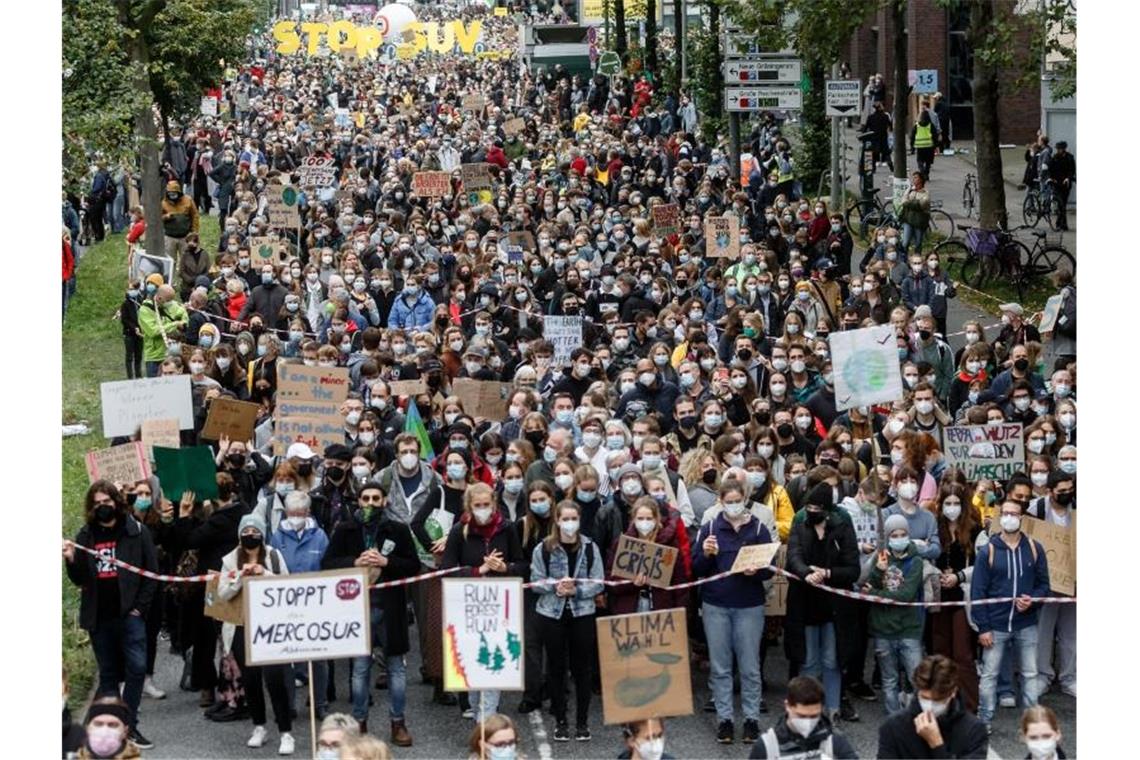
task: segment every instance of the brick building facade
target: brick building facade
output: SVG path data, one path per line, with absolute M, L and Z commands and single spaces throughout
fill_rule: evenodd
M 972 74 L 972 55 L 966 42 L 968 16 L 964 13 L 954 14 L 938 5 L 937 0 L 910 0 L 907 8 L 908 54 L 908 69 L 934 69 L 938 71 L 939 89 L 950 107 L 952 135 L 955 140 L 973 140 Z M 855 33 L 843 52 L 853 78 L 858 78 L 865 86 L 868 76 L 881 72 L 888 87 L 887 109 L 891 108 L 893 89 L 893 51 L 894 29 L 892 13 L 881 7 L 870 20 Z M 1018 72 L 1004 70 L 999 76 L 1000 95 L 999 106 L 1000 142 L 1020 145 L 1032 141 L 1041 122 L 1039 77 L 1033 77 L 1028 86 L 1017 87 Z M 1029 29 L 1021 29 L 1014 35 L 1015 44 L 1028 41 Z

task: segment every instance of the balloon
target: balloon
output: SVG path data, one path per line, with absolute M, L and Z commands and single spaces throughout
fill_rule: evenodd
M 407 26 L 416 20 L 415 12 L 408 6 L 398 3 L 391 3 L 381 8 L 374 19 L 374 23 L 380 30 L 387 41 L 398 40 Z

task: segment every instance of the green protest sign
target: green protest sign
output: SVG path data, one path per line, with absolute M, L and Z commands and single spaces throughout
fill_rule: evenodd
M 172 502 L 178 502 L 185 491 L 193 492 L 196 500 L 214 499 L 218 498 L 215 462 L 209 446 L 200 446 L 178 449 L 155 446 L 153 450 L 155 464 L 154 471 L 159 480 L 164 493 Z

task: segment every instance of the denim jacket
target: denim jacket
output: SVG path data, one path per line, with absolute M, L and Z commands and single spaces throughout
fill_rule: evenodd
M 574 618 L 595 614 L 595 597 L 605 589 L 601 582 L 604 576 L 603 559 L 595 543 L 584 535 L 579 535 L 580 546 L 573 574 L 568 570 L 568 556 L 560 543 L 549 555 L 549 574 L 543 554 L 545 542 L 541 542 L 533 549 L 530 578 L 537 585 L 531 590 L 538 595 L 536 611 L 543 616 L 557 620 L 561 617 L 568 602 Z M 576 593 L 569 598 L 556 595 L 554 584 L 542 583 L 548 579 L 559 580 L 568 577 L 590 580 L 575 584 Z M 593 560 L 587 565 L 586 552 L 593 553 Z

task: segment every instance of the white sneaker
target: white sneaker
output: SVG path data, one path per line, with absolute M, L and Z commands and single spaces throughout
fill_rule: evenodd
M 278 751 L 278 755 L 291 755 L 294 753 L 295 745 L 294 739 L 290 733 L 282 733 L 280 739 L 280 743 Z
M 999 701 L 1000 707 L 1005 708 L 1013 708 L 1017 705 L 1015 697 L 1007 695 L 1001 697 Z
M 255 726 L 251 737 L 247 743 L 247 747 L 254 748 L 259 748 L 265 745 L 268 735 L 265 726 Z
M 143 692 L 144 695 L 154 699 L 164 699 L 166 696 L 166 692 L 158 688 L 150 677 L 147 677 L 144 683 Z

